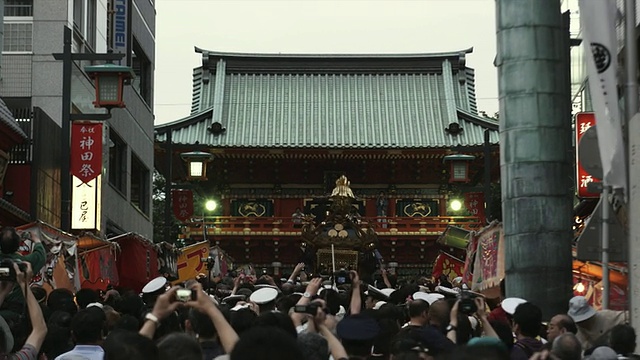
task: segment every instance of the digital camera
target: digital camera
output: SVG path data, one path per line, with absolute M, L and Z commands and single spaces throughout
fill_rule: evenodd
M 350 284 L 351 282 L 350 274 L 346 271 L 346 270 L 342 269 L 339 271 L 334 273 L 333 275 L 336 285 Z
M 177 300 L 182 302 L 193 301 L 197 300 L 197 290 L 182 289 L 178 289 L 176 292 L 176 298 Z
M 8 258 L 0 259 L 0 281 L 17 282 L 17 275 L 13 264 L 17 262 L 19 270 L 23 272 L 27 271 L 27 266 L 19 260 L 13 260 Z
M 469 292 L 463 289 L 460 294 L 459 310 L 462 314 L 470 316 L 478 311 L 477 306 L 475 302 L 474 296 Z
M 303 305 L 295 305 L 294 310 L 294 312 L 298 313 L 302 313 L 316 316 L 317 312 L 317 311 L 321 304 L 317 303 L 309 303 L 311 304 Z

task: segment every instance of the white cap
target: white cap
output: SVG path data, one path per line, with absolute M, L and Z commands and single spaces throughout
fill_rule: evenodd
M 162 289 L 166 286 L 167 282 L 166 278 L 162 276 L 155 278 L 150 281 L 143 287 L 142 292 L 142 293 L 146 294 L 153 293 Z
M 516 309 L 519 305 L 528 302 L 525 300 L 520 298 L 514 297 L 510 298 L 507 298 L 502 301 L 501 306 L 502 308 L 507 314 L 512 315 L 515 313 Z
M 265 287 L 260 289 L 259 289 L 252 293 L 250 297 L 250 301 L 254 302 L 259 305 L 268 303 L 276 299 L 278 295 L 278 291 L 273 288 L 269 287 Z
M 385 296 L 390 297 L 392 293 L 394 293 L 396 290 L 392 288 L 383 288 L 385 289 L 380 289 L 380 293 L 381 291 Z
M 102 309 L 103 308 L 103 304 L 102 304 L 98 302 L 92 302 L 94 303 L 90 303 L 85 307 L 88 308 L 93 307 L 97 307 Z
M 376 302 L 373 308 L 375 310 L 377 310 L 385 304 L 388 302 L 383 301 L 379 301 L 377 302 Z
M 430 305 L 437 301 L 438 300 L 444 298 L 444 295 L 436 293 L 415 292 L 411 297 L 415 300 L 423 300 L 427 302 Z

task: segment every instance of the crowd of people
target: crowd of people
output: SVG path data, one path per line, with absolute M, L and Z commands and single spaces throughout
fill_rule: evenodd
M 47 294 L 42 288 L 29 285 L 35 268 L 4 250 L 12 250 L 15 238 L 11 232 L 0 231 L 0 249 L 13 261 L 0 263 L 0 355 L 7 359 L 105 359 L 230 360 L 403 359 L 526 359 L 595 360 L 640 358 L 633 354 L 636 346 L 636 335 L 632 327 L 626 324 L 626 313 L 605 310 L 597 311 L 582 296 L 573 297 L 568 305 L 568 312 L 553 316 L 545 325 L 540 307 L 524 299 L 504 298 L 497 302 L 470 291 L 458 281 L 449 282 L 446 278 L 435 280 L 422 277 L 401 281 L 382 270 L 380 284 L 364 284 L 356 271 L 343 271 L 339 286 L 329 277 L 307 277 L 304 264 L 298 264 L 285 279 L 269 274 L 233 273 L 214 282 L 203 276 L 173 287 L 164 277 L 153 279 L 138 293 L 124 289 L 108 288 L 104 293 L 84 288 L 74 293 L 65 289 L 55 289 Z M 18 298 L 8 308 L 5 302 L 12 293 Z

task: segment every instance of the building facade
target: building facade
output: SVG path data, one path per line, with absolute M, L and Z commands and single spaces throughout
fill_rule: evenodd
M 155 8 L 152 0 L 4 0 L 4 36 L 0 94 L 29 138 L 28 142 L 12 150 L 4 191 L 14 192 L 13 203 L 30 214 L 32 220 L 40 220 L 59 227 L 61 222 L 60 174 L 62 110 L 62 61 L 55 60 L 52 54 L 62 53 L 64 28 L 72 28 L 72 53 L 105 53 L 111 50 L 126 54 L 120 64 L 132 67 L 137 77 L 124 90 L 125 109 L 112 109 L 110 119 L 104 122 L 103 151 L 103 165 L 100 178 L 101 198 L 100 235 L 107 237 L 132 231 L 150 238 L 152 233 L 151 187 L 153 163 L 153 80 L 155 56 Z M 71 102 L 72 113 L 96 113 L 104 110 L 94 108 L 95 91 L 93 83 L 82 69 L 88 65 L 97 65 L 86 61 L 75 61 L 72 67 Z
M 355 196 L 352 218 L 371 225 L 378 234 L 380 255 L 388 262 L 397 263 L 406 272 L 427 267 L 439 253 L 435 242 L 448 225 L 472 228 L 482 226 L 478 207 L 484 211 L 484 197 L 491 184 L 499 179 L 498 124 L 496 120 L 476 115 L 474 70 L 466 66 L 466 58 L 472 49 L 438 54 L 302 55 L 221 53 L 195 48 L 202 57 L 202 66 L 194 69 L 192 111 L 188 117 L 156 126 L 156 167 L 171 183 L 171 189 L 190 189 L 205 198 L 216 198 L 221 205 L 210 217 L 201 204 L 194 204 L 192 216 L 181 225 L 183 236 L 192 241 L 206 239 L 224 250 L 239 263 L 251 263 L 257 266 L 291 266 L 299 261 L 304 248 L 301 226 L 292 217 L 298 208 L 317 226 L 331 215 L 331 194 L 340 176 L 345 175 Z M 211 154 L 206 181 L 189 181 L 181 154 L 195 151 Z M 451 204 L 458 199 L 467 201 L 462 210 L 451 210 Z M 451 165 L 455 159 L 463 159 L 462 164 Z

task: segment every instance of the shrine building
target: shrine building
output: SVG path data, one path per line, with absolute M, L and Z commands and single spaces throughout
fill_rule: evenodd
M 384 260 L 406 275 L 430 267 L 439 250 L 436 240 L 450 226 L 468 229 L 480 228 L 486 223 L 484 204 L 491 197 L 490 190 L 499 180 L 498 121 L 477 113 L 474 70 L 466 66 L 466 58 L 473 49 L 433 54 L 306 54 L 302 55 L 225 53 L 195 48 L 202 57 L 202 65 L 194 69 L 191 115 L 155 127 L 155 167 L 170 181 L 167 190 L 187 189 L 197 194 L 195 198 L 215 199 L 220 205 L 211 213 L 196 201 L 179 227 L 179 234 L 166 232 L 169 237 L 182 237 L 189 242 L 207 240 L 223 249 L 239 263 L 250 263 L 257 267 L 291 267 L 300 260 L 300 248 L 304 241 L 300 225 L 291 217 L 297 208 L 319 225 L 328 214 L 331 192 L 340 176 L 346 176 L 355 197 L 353 214 L 361 223 L 374 228 L 379 240 L 378 249 Z M 189 174 L 191 160 L 205 159 L 205 171 L 201 179 Z M 381 215 L 375 202 L 382 193 L 388 203 Z

